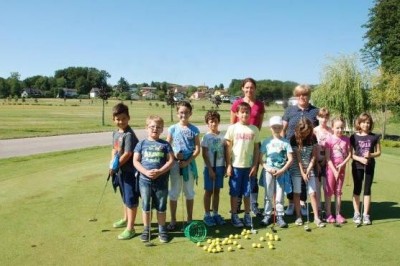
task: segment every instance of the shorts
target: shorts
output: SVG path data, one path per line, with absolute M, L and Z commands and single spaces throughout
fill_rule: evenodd
M 122 172 L 121 169 L 117 174 L 116 172 L 116 177 L 118 184 L 122 200 L 125 206 L 129 208 L 135 208 L 138 206 L 139 202 L 139 196 L 138 179 L 136 176 L 136 171 L 130 172 L 125 172 L 127 171 Z
M 216 172 L 215 189 L 219 189 L 223 188 L 223 184 L 225 172 L 225 167 L 223 166 L 218 166 L 220 167 L 216 167 Z M 213 191 L 214 187 L 214 183 L 212 179 L 209 176 L 209 172 L 207 167 L 205 167 L 203 172 L 204 178 L 204 190 L 209 191 Z
M 164 177 L 166 178 L 162 178 L 154 180 L 146 180 L 142 178 L 139 179 L 139 187 L 142 200 L 142 210 L 145 212 L 150 212 L 151 207 L 156 209 L 159 213 L 163 213 L 166 211 L 168 192 L 168 177 Z
M 251 177 L 249 176 L 251 168 L 239 168 L 233 167 L 233 175 L 229 178 L 229 182 L 230 190 L 229 192 L 230 196 L 234 197 L 238 197 L 242 196 L 246 197 L 250 197 L 251 189 L 253 186 L 256 179 L 255 177 Z
M 178 162 L 174 162 L 173 166 L 170 171 L 170 185 L 169 194 L 170 200 L 177 201 L 182 190 L 187 200 L 191 200 L 194 199 L 195 192 L 194 191 L 194 178 L 193 174 L 190 170 L 189 173 L 189 177 L 187 181 L 184 181 L 182 176 L 180 175 L 179 166 Z
M 293 167 L 294 166 L 290 167 L 290 174 L 292 181 L 293 189 L 293 193 L 299 194 L 303 191 L 301 191 L 302 179 L 303 181 L 300 170 L 297 166 Z M 314 171 L 310 171 L 310 177 L 308 181 L 308 184 L 306 188 L 307 194 L 310 194 L 316 192 L 316 180 Z

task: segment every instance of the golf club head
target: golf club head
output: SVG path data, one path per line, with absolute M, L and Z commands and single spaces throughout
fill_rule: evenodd
M 154 243 L 149 241 L 150 242 L 146 242 L 145 246 L 148 247 L 152 247 L 156 246 Z
M 277 233 L 277 231 L 274 227 L 273 225 L 271 228 L 272 233 Z
M 97 220 L 97 218 L 93 218 L 89 219 L 89 222 L 96 222 Z
M 307 223 L 304 227 L 304 230 L 307 232 L 311 232 L 311 229 Z
M 250 231 L 251 233 L 252 234 L 257 234 L 257 230 L 253 228 L 252 227 Z
M 358 223 L 354 226 L 357 228 L 361 227 L 361 223 Z

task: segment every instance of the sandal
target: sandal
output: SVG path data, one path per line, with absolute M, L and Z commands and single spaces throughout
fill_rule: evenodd
M 318 228 L 320 228 L 325 227 L 325 223 L 324 223 L 319 219 L 314 219 L 314 222 Z

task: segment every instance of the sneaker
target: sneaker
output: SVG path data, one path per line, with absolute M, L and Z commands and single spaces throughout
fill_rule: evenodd
M 285 211 L 285 215 L 286 215 L 290 216 L 294 214 L 294 204 L 292 203 L 290 203 Z
M 113 223 L 113 227 L 116 228 L 122 228 L 127 226 L 127 221 L 123 219 L 122 219 L 118 221 Z
M 314 222 L 318 228 L 326 227 L 325 226 L 325 225 L 319 218 L 315 218 L 314 221 Z
M 307 209 L 306 205 L 301 205 L 300 211 L 301 209 L 301 215 L 303 216 L 307 216 Z
M 205 215 L 203 220 L 206 225 L 210 227 L 211 227 L 216 225 L 215 221 L 212 216 L 208 215 Z
M 244 225 L 240 219 L 237 214 L 232 214 L 231 217 L 231 221 L 233 226 L 236 227 L 243 227 Z
M 244 226 L 248 227 L 252 227 L 252 219 L 250 215 L 252 214 L 246 214 L 245 213 L 243 221 L 244 225 Z
M 281 228 L 287 228 L 287 224 L 284 220 L 282 216 L 277 216 L 276 224 Z
M 159 232 L 159 241 L 162 243 L 168 243 L 169 241 L 168 233 L 166 232 Z
M 334 217 L 332 216 L 334 215 L 329 215 L 327 219 L 326 220 L 327 223 L 335 223 L 336 222 Z
M 337 223 L 342 224 L 346 222 L 345 218 L 340 214 L 339 213 L 336 217 L 336 219 Z
M 353 218 L 353 222 L 358 225 L 361 224 L 361 215 L 359 213 L 355 213 Z
M 301 217 L 299 217 L 295 220 L 295 224 L 298 226 L 304 225 L 303 224 L 303 222 Z
M 226 223 L 224 219 L 221 215 L 217 214 L 218 215 L 213 215 L 213 217 L 211 218 L 213 218 L 216 225 L 222 225 L 226 224 Z
M 267 226 L 271 224 L 271 216 L 269 215 L 265 215 L 261 222 L 259 223 L 262 225 Z
M 129 229 L 125 229 L 122 233 L 118 235 L 118 239 L 121 240 L 127 240 L 133 238 L 135 234 L 135 230 L 134 229 L 130 230 Z
M 366 225 L 371 225 L 372 223 L 370 219 L 370 216 L 368 215 L 363 215 L 363 224 Z
M 258 217 L 262 216 L 262 214 L 258 208 L 257 207 L 253 207 L 251 211 L 253 215 Z
M 148 242 L 149 240 L 149 230 L 144 230 L 141 235 L 140 238 L 141 241 L 144 242 Z

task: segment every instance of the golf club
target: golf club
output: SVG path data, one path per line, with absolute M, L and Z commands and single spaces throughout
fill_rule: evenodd
M 257 234 L 257 230 L 254 229 L 253 224 L 253 218 L 251 212 L 249 213 L 250 217 L 251 227 L 250 232 L 253 234 Z M 251 192 L 251 178 L 249 175 L 249 179 L 248 183 L 249 181 L 249 187 Z
M 307 200 L 306 198 L 307 203 L 306 201 L 307 207 L 307 221 L 305 225 L 304 226 L 304 230 L 308 232 L 311 232 L 311 228 L 309 226 L 309 208 L 308 193 L 308 181 L 304 182 L 306 183 L 306 187 L 307 193 L 306 192 Z
M 96 208 L 94 215 L 92 217 L 94 218 L 89 219 L 89 222 L 96 222 L 97 220 L 97 213 L 100 205 L 103 199 L 107 185 L 111 175 L 109 173 L 102 193 L 99 201 Z
M 216 173 L 217 166 L 216 168 L 217 155 L 217 151 L 214 151 L 213 166 L 213 170 L 215 174 L 215 178 L 213 180 L 213 184 L 212 199 L 211 204 L 213 212 L 217 212 L 216 211 L 214 208 L 215 194 L 215 184 L 217 176 L 217 171 Z
M 152 242 L 151 241 L 151 227 L 152 211 L 152 206 L 153 208 L 152 204 L 153 200 L 152 202 L 152 193 L 150 193 L 150 211 L 148 219 L 148 229 L 149 231 L 148 236 L 148 240 L 145 245 L 147 247 L 151 247 L 156 245 Z
M 276 182 L 276 177 L 272 176 L 274 183 L 274 189 L 273 200 L 274 208 L 273 219 L 273 223 L 271 227 L 271 231 L 274 233 L 278 232 L 275 230 L 276 218 L 276 191 L 277 183 L 276 185 L 277 180 Z

